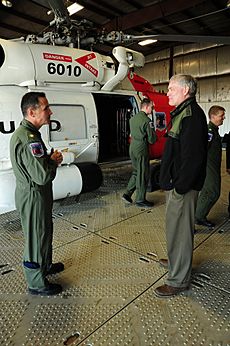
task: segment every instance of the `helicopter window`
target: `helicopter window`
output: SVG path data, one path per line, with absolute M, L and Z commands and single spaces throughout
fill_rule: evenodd
M 2 46 L 0 44 L 0 68 L 2 66 L 5 60 L 5 54 Z
M 166 125 L 166 114 L 163 112 L 156 112 L 155 117 L 156 115 L 156 128 L 161 130 L 164 129 L 165 129 Z
M 135 97 L 131 97 L 133 96 L 129 97 L 129 100 L 132 105 L 132 110 L 133 108 L 132 112 L 132 116 L 133 115 L 139 112 L 139 108 L 136 100 Z
M 51 107 L 53 114 L 51 118 L 50 131 L 50 141 L 61 141 L 70 140 L 83 139 L 87 138 L 86 117 L 84 107 L 79 105 L 52 105 L 51 103 Z

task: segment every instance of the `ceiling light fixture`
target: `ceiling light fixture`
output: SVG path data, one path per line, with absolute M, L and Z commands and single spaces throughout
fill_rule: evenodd
M 157 40 L 151 39 L 148 39 L 138 42 L 139 45 L 143 46 L 157 42 Z
M 1 2 L 3 3 L 1 4 L 7 7 L 12 7 L 12 2 L 8 0 L 2 0 Z
M 67 7 L 67 11 L 68 10 L 70 16 L 79 11 L 83 9 L 84 7 L 80 5 L 75 2 L 76 3 L 74 3 L 71 5 Z

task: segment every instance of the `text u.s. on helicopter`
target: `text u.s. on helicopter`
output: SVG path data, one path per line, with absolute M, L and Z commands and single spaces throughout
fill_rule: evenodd
M 139 111 L 139 105 L 140 97 L 147 96 L 153 100 L 156 112 L 152 115 L 158 137 L 158 141 L 150 147 L 150 159 L 161 158 L 165 140 L 164 136 L 171 108 L 168 104 L 166 95 L 156 92 L 150 83 L 133 72 L 134 67 L 144 67 L 144 56 L 140 53 L 121 46 L 115 47 L 112 52 L 114 58 L 78 48 L 74 48 L 73 40 L 79 42 L 79 37 L 74 37 L 71 31 L 72 25 L 62 1 L 52 0 L 47 2 L 52 9 L 55 19 L 49 24 L 54 29 L 44 33 L 42 37 L 29 35 L 26 39 L 16 40 L 6 40 L 0 39 L 0 147 L 0 214 L 15 209 L 14 199 L 15 179 L 12 169 L 9 153 L 9 143 L 11 135 L 18 126 L 22 119 L 20 108 L 21 97 L 28 91 L 45 91 L 53 113 L 50 125 L 41 127 L 42 137 L 49 152 L 53 148 L 61 151 L 64 157 L 63 163 L 57 170 L 57 174 L 53 185 L 54 199 L 60 199 L 96 189 L 102 184 L 102 175 L 99 163 L 128 158 L 129 121 L 130 117 Z M 156 189 L 159 163 L 152 165 L 150 180 L 150 190 Z M 104 40 L 116 42 L 132 38 L 117 32 L 111 32 Z M 135 91 L 116 90 L 116 86 L 128 76 Z

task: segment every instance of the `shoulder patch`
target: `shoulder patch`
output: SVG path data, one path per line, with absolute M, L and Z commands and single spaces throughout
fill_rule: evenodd
M 29 145 L 32 155 L 36 157 L 40 157 L 44 156 L 44 150 L 41 142 L 33 142 L 35 143 L 30 143 Z
M 208 133 L 208 142 L 211 142 L 213 137 L 213 133 L 209 132 Z

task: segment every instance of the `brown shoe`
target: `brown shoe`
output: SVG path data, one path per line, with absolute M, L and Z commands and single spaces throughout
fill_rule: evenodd
M 165 298 L 177 295 L 178 294 L 189 289 L 189 287 L 176 287 L 170 286 L 166 284 L 161 286 L 160 286 L 155 289 L 154 292 L 156 295 L 156 296 Z
M 159 261 L 158 261 L 161 266 L 167 269 L 168 267 L 168 259 L 159 259 Z

